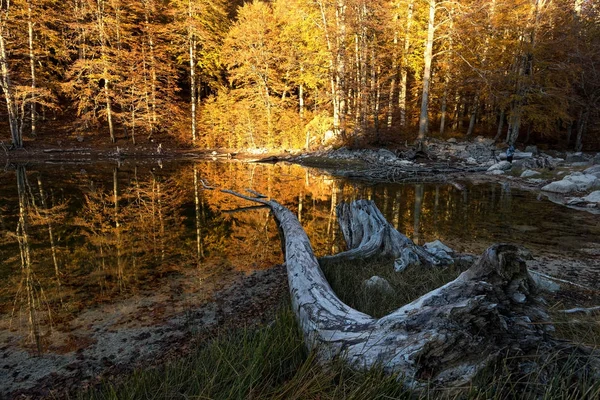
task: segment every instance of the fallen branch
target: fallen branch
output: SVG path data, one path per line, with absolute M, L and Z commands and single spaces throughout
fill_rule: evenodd
M 232 191 L 224 192 L 269 206 L 281 230 L 293 310 L 301 327 L 307 347 L 315 351 L 320 361 L 329 362 L 340 355 L 352 366 L 359 369 L 382 367 L 387 372 L 400 374 L 405 384 L 410 387 L 418 387 L 429 381 L 436 385 L 453 386 L 466 384 L 480 371 L 506 355 L 546 354 L 565 347 L 548 337 L 548 332 L 553 329 L 536 287 L 516 246 L 501 244 L 493 245 L 485 251 L 476 264 L 453 281 L 428 293 L 382 318 L 377 319 L 350 307 L 338 298 L 322 273 L 307 236 L 295 215 L 275 201 L 249 197 Z M 379 230 L 374 224 L 384 218 L 367 204 L 358 202 L 344 208 L 345 212 L 358 213 L 341 221 L 348 243 L 361 243 L 357 248 L 371 249 L 378 246 L 369 243 L 383 243 L 383 249 L 392 244 L 386 242 L 395 235 L 385 225 Z M 367 209 L 373 212 L 367 217 L 363 211 Z M 346 227 L 347 223 L 363 225 Z M 592 366 L 598 371 L 598 362 Z

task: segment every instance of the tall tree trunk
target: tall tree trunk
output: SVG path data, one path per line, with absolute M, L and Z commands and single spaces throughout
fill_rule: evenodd
M 157 78 L 156 68 L 155 51 L 154 36 L 150 24 L 150 14 L 153 9 L 153 0 L 146 0 L 144 3 L 144 11 L 146 34 L 149 48 L 150 80 L 150 88 L 151 118 L 152 122 L 150 129 L 149 138 L 151 137 L 158 123 L 157 118 L 156 92 Z
M 110 138 L 112 143 L 116 142 L 114 131 L 112 109 L 112 100 L 109 86 L 110 78 L 108 66 L 109 66 L 108 52 L 107 50 L 108 40 L 105 28 L 105 17 L 104 12 L 105 4 L 104 0 L 97 0 L 97 20 L 99 32 L 101 49 L 101 56 L 103 67 L 103 90 L 105 98 L 107 122 L 108 122 Z
M 30 61 L 31 83 L 31 96 L 35 96 L 36 84 L 35 60 L 34 45 L 34 37 L 32 15 L 32 0 L 28 0 L 27 4 L 28 6 L 28 35 L 29 57 Z M 36 102 L 31 100 L 30 106 L 31 132 L 32 136 L 36 136 L 37 130 L 37 125 Z
M 590 112 L 589 105 L 582 114 L 580 119 L 578 122 L 577 134 L 575 146 L 575 150 L 578 152 L 582 151 L 583 147 L 583 137 L 586 130 Z
M 466 136 L 469 137 L 473 134 L 474 129 L 477 115 L 479 110 L 479 99 L 480 98 L 476 97 L 474 103 L 470 118 L 469 126 L 467 131 Z
M 0 87 L 3 91 L 7 107 L 9 127 L 11 134 L 12 146 L 15 148 L 23 148 L 23 140 L 21 132 L 19 128 L 19 116 L 18 105 L 15 97 L 13 85 L 10 76 L 9 61 L 6 46 L 6 38 L 9 36 L 8 27 L 10 4 L 8 1 L 6 4 L 0 0 L 0 5 L 2 5 L 0 20 Z
M 494 138 L 494 142 L 498 141 L 502 134 L 504 124 L 505 114 L 505 110 L 503 109 L 501 109 L 498 123 L 497 132 Z
M 388 101 L 387 120 L 387 127 L 389 130 L 392 126 L 393 122 L 394 100 L 398 66 L 398 33 L 397 28 L 394 32 L 393 44 L 392 47 L 393 51 L 392 56 L 392 76 L 390 84 L 390 88 Z M 394 18 L 397 19 L 398 15 L 396 14 Z
M 334 111 L 334 131 L 343 138 L 345 138 L 346 123 L 346 119 L 345 115 L 347 98 L 346 97 L 346 13 L 346 0 L 337 0 L 336 7 L 336 75 L 335 73 L 336 95 L 337 99 L 336 102 L 338 109 Z
M 423 84 L 421 108 L 420 114 L 419 125 L 418 141 L 421 142 L 424 140 L 428 130 L 428 104 L 430 88 L 431 74 L 431 67 L 433 56 L 433 45 L 435 26 L 435 22 L 436 0 L 429 0 L 429 7 L 428 30 L 427 39 L 425 48 L 424 59 Z
M 189 64 L 190 64 L 190 95 L 191 121 L 192 141 L 196 141 L 197 136 L 196 121 L 197 92 L 196 71 L 196 46 L 197 46 L 195 33 L 191 21 L 194 16 L 194 12 L 192 2 L 192 0 L 188 0 L 188 17 L 190 21 L 188 28 Z
M 439 129 L 440 135 L 441 136 L 443 136 L 445 132 L 446 119 L 447 113 L 447 109 L 448 87 L 450 78 L 449 77 L 449 73 L 447 73 L 444 80 L 444 90 L 442 98 L 441 107 L 440 130 Z
M 406 28 L 404 37 L 402 61 L 399 94 L 400 126 L 405 127 L 406 125 L 407 103 L 408 58 L 408 54 L 410 47 L 410 30 L 412 26 L 414 5 L 414 0 L 411 0 L 408 5 L 406 24 Z

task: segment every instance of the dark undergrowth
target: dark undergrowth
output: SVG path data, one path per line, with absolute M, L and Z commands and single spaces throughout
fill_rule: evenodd
M 359 372 L 351 370 L 340 361 L 324 366 L 317 362 L 315 356 L 305 350 L 300 332 L 288 301 L 284 302 L 274 321 L 269 326 L 225 332 L 181 359 L 159 367 L 140 369 L 117 384 L 106 382 L 93 390 L 79 395 L 80 399 L 317 399 L 582 399 L 600 399 L 600 382 L 589 375 L 585 357 L 567 352 L 507 358 L 479 374 L 470 386 L 457 388 L 435 388 L 426 386 L 417 390 L 411 390 L 402 386 L 402 377 L 385 375 L 381 369 Z M 333 286 L 349 304 L 373 315 L 382 315 L 453 279 L 461 271 L 451 268 L 441 272 L 422 269 L 408 270 L 401 274 L 387 273 L 391 266 L 390 260 L 380 260 L 348 266 L 322 264 Z M 589 316 L 581 317 L 574 322 L 572 318 L 555 313 L 558 337 L 593 346 L 600 336 L 598 317 Z M 378 275 L 387 279 L 397 295 L 374 296 L 362 291 L 362 280 Z M 528 372 L 515 374 L 515 365 Z

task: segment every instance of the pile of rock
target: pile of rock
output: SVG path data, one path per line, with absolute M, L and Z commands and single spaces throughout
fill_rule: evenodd
M 574 172 L 564 177 L 562 180 L 553 182 L 543 187 L 541 190 L 554 193 L 566 194 L 576 192 L 584 192 L 595 189 L 600 188 L 600 165 L 591 167 L 582 172 Z

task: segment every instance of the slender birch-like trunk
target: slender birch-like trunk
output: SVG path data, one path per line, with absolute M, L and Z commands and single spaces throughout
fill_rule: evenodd
M 31 83 L 31 96 L 35 96 L 36 84 L 35 58 L 34 47 L 34 37 L 32 15 L 32 0 L 27 0 L 28 10 L 28 35 L 29 57 L 30 61 Z M 36 136 L 37 130 L 37 124 L 36 102 L 32 101 L 30 104 L 31 132 L 32 136 Z
M 414 1 L 411 0 L 408 5 L 408 9 L 406 23 L 406 28 L 404 38 L 404 43 L 402 59 L 402 63 L 400 75 L 401 75 L 400 81 L 399 96 L 400 124 L 402 127 L 406 126 L 407 102 L 407 90 L 408 68 L 408 54 L 410 47 L 410 30 L 412 26 L 413 19 Z
M 435 26 L 435 22 L 436 0 L 429 0 L 429 7 L 428 30 L 427 38 L 424 56 L 424 62 L 423 83 L 421 109 L 419 123 L 419 131 L 417 139 L 420 143 L 424 140 L 428 130 L 428 104 L 430 88 L 431 74 L 431 68 L 433 56 L 433 45 Z
M 193 19 L 195 15 L 193 8 L 192 0 L 188 0 L 188 19 L 189 17 L 188 32 L 189 59 L 190 69 L 190 89 L 191 127 L 192 139 L 195 143 L 197 136 L 196 120 L 197 110 L 197 93 L 196 70 L 196 66 L 197 62 L 196 58 L 197 48 L 197 43 L 193 25 Z
M 0 0 L 0 87 L 4 94 L 5 100 L 7 105 L 8 119 L 11 134 L 12 144 L 14 148 L 23 148 L 23 140 L 21 132 L 19 128 L 19 116 L 18 105 L 15 97 L 14 88 L 11 80 L 10 73 L 8 54 L 6 47 L 6 40 L 9 35 L 8 29 L 8 25 L 10 6 L 9 0 Z

